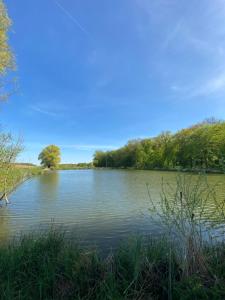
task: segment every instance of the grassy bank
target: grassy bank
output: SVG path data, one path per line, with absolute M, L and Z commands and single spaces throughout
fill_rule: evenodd
M 0 198 L 5 189 L 6 189 L 7 194 L 9 193 L 16 188 L 16 186 L 25 180 L 33 176 L 38 175 L 43 173 L 43 169 L 40 167 L 29 166 L 21 165 L 16 165 L 11 168 L 6 170 L 7 169 L 1 169 L 0 176 Z
M 66 241 L 61 233 L 51 232 L 47 235 L 26 237 L 7 246 L 0 246 L 0 299 L 96 299 L 100 300 L 111 299 L 117 300 L 122 299 L 225 299 L 225 245 L 204 248 L 204 257 L 207 267 L 204 272 L 198 271 L 187 276 L 183 274 L 179 256 L 175 250 L 166 242 L 161 240 L 148 242 L 145 246 L 137 239 L 129 242 L 114 253 L 110 253 L 106 258 L 102 258 L 97 252 L 84 250 Z

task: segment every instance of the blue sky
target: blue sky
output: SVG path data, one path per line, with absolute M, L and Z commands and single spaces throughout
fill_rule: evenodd
M 5 0 L 13 25 L 10 35 L 10 42 L 16 56 L 19 88 L 17 93 L 11 97 L 9 101 L 0 106 L 0 116 L 3 129 L 23 137 L 26 151 L 20 156 L 20 161 L 37 162 L 37 156 L 43 147 L 53 143 L 61 147 L 63 162 L 91 161 L 93 153 L 96 149 L 111 149 L 121 146 L 130 139 L 154 136 L 164 130 L 175 131 L 211 116 L 224 119 L 225 115 L 225 0 L 115 0 L 111 1 L 95 0 Z

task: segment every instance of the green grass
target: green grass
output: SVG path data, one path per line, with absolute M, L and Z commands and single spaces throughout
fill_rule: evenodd
M 88 251 L 65 240 L 64 235 L 58 232 L 52 231 L 47 234 L 37 236 L 33 235 L 23 237 L 18 241 L 14 241 L 10 245 L 0 246 L 0 299 L 22 299 L 26 300 L 45 299 L 96 299 L 100 300 L 111 299 L 115 300 L 126 299 L 225 299 L 225 245 L 221 244 L 217 246 L 206 247 L 204 251 L 208 271 L 204 273 L 197 273 L 187 277 L 183 275 L 178 256 L 173 248 L 171 252 L 169 245 L 165 240 L 150 240 L 147 244 L 143 244 L 141 239 L 130 240 L 113 253 L 104 258 L 95 251 Z
M 31 167 L 25 167 L 21 166 L 17 167 L 13 166 L 7 174 L 7 171 L 5 169 L 1 169 L 0 176 L 0 195 L 1 197 L 1 193 L 4 192 L 4 181 L 6 176 L 6 190 L 8 193 L 16 187 L 19 183 L 28 178 L 33 176 L 42 174 L 43 173 L 43 169 L 40 167 L 35 167 L 29 166 Z

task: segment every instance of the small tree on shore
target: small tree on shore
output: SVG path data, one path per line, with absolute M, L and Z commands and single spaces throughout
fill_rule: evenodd
M 48 146 L 42 150 L 42 151 L 39 155 L 38 159 L 41 161 L 41 165 L 48 168 L 52 168 L 52 169 L 56 168 L 58 164 L 59 164 L 61 159 L 60 158 L 60 149 L 58 146 L 54 145 L 50 145 Z
M 7 133 L 0 133 L 0 171 L 1 169 L 0 178 L 0 199 L 1 201 L 4 197 L 7 202 L 7 195 L 14 186 L 18 180 L 19 179 L 14 176 L 15 162 L 18 156 L 23 149 L 22 141 L 21 138 L 15 139 L 11 134 Z

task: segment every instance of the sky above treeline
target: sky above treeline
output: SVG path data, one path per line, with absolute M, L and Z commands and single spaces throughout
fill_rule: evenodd
M 155 136 L 164 130 L 175 131 L 212 116 L 221 119 L 225 118 L 225 0 L 115 0 L 111 1 L 97 0 L 5 0 L 13 24 L 10 34 L 10 43 L 15 53 L 17 65 L 16 75 L 19 85 L 18 91 L 5 103 L 0 106 L 0 121 L 3 129 L 23 137 L 25 150 L 19 160 L 37 163 L 37 157 L 42 148 L 49 144 L 55 144 L 61 147 L 63 162 L 72 162 L 91 161 L 94 150 L 114 149 L 121 146 L 131 139 Z

